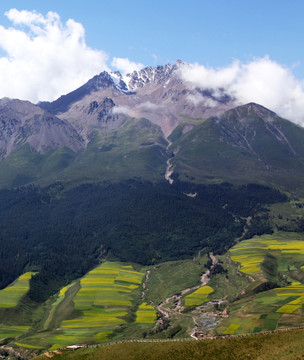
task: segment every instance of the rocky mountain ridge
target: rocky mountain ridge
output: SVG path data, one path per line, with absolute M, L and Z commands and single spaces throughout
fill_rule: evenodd
M 98 129 L 111 129 L 119 127 L 126 118 L 145 118 L 162 128 L 163 134 L 167 137 L 183 119 L 190 117 L 196 119 L 217 115 L 235 106 L 235 102 L 229 96 L 224 93 L 216 97 L 212 89 L 205 89 L 193 88 L 184 82 L 179 75 L 180 67 L 188 65 L 178 60 L 176 64 L 145 68 L 123 76 L 119 72 L 111 73 L 104 72 L 94 77 L 81 87 L 70 93 L 63 96 L 51 103 L 40 103 L 39 105 L 61 118 L 70 121 L 85 137 L 89 135 L 93 124 Z M 112 121 L 101 125 L 98 118 L 99 114 L 89 112 L 93 103 L 101 104 L 105 98 L 111 99 L 115 106 L 109 114 Z
M 84 141 L 71 124 L 64 120 L 57 117 L 43 109 L 27 101 L 15 100 L 5 98 L 0 100 L 0 160 L 6 157 L 11 153 L 17 150 L 27 143 L 33 150 L 43 154 L 49 149 L 57 149 L 64 146 L 76 152 L 84 148 Z
M 304 173 L 304 129 L 282 118 L 260 105 L 252 103 L 236 107 L 233 99 L 223 92 L 215 92 L 211 89 L 192 88 L 180 79 L 179 70 L 188 64 L 178 62 L 174 65 L 167 65 L 154 68 L 149 67 L 125 76 L 118 73 L 101 72 L 81 87 L 51 103 L 41 103 L 37 106 L 26 101 L 7 99 L 0 100 L 0 170 L 0 186 L 21 185 L 37 181 L 48 183 L 59 180 L 80 182 L 106 180 L 114 181 L 134 177 L 152 180 L 166 179 L 171 182 L 177 179 L 196 182 L 225 181 L 273 183 L 288 187 L 298 186 Z

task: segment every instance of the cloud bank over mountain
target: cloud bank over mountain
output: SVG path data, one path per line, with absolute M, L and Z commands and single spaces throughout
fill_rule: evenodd
M 182 80 L 186 82 L 190 88 L 198 87 L 204 89 L 213 89 L 215 97 L 223 91 L 228 94 L 240 104 L 255 102 L 260 104 L 276 112 L 281 116 L 294 121 L 297 123 L 304 125 L 304 83 L 295 78 L 291 70 L 266 57 L 262 58 L 256 59 L 246 64 L 236 61 L 224 68 L 215 69 L 206 67 L 197 63 L 180 65 L 178 73 Z M 196 103 L 204 100 L 203 96 L 201 99 L 196 98 L 191 100 Z
M 8 28 L 0 25 L 0 49 L 4 55 L 0 56 L 0 98 L 7 97 L 24 99 L 34 102 L 52 100 L 75 89 L 83 84 L 90 78 L 104 70 L 110 71 L 112 67 L 124 74 L 140 69 L 145 65 L 131 61 L 127 58 L 117 57 L 110 59 L 106 51 L 90 48 L 86 43 L 84 26 L 71 18 L 64 24 L 56 12 L 48 12 L 45 16 L 34 11 L 12 9 L 4 13 L 13 25 Z M 237 60 L 224 68 L 213 68 L 198 64 L 180 64 L 177 71 L 181 79 L 188 84 L 189 88 L 213 89 L 215 97 L 225 93 L 229 95 L 240 104 L 254 102 L 264 105 L 284 117 L 304 125 L 304 82 L 297 79 L 293 74 L 292 70 L 274 61 L 267 56 L 243 63 Z M 197 94 L 188 97 L 189 102 L 195 105 L 202 103 L 210 107 L 215 106 L 216 102 Z
M 66 23 L 62 23 L 58 14 L 53 12 L 48 12 L 46 16 L 32 11 L 19 11 L 14 8 L 5 13 L 14 26 L 7 28 L 0 26 L 0 47 L 7 55 L 0 57 L 0 97 L 10 97 L 30 100 L 34 102 L 41 100 L 51 100 L 80 86 L 95 74 L 108 69 L 107 63 L 108 57 L 104 51 L 92 49 L 85 42 L 85 30 L 81 24 L 69 18 Z

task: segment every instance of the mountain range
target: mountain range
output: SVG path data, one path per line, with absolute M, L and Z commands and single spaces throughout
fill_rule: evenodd
M 165 178 L 172 183 L 176 179 L 202 183 L 227 181 L 241 183 L 258 182 L 288 189 L 301 188 L 303 184 L 304 167 L 303 158 L 304 153 L 303 128 L 281 118 L 270 110 L 254 103 L 237 106 L 236 101 L 224 92 L 192 87 L 180 78 L 181 67 L 188 66 L 180 60 L 173 65 L 148 67 L 124 76 L 118 72 L 112 73 L 104 72 L 95 76 L 78 89 L 52 102 L 42 102 L 36 105 L 26 101 L 5 98 L 0 101 L 0 187 L 14 187 L 33 183 L 45 185 L 58 181 L 77 184 L 89 181 L 118 180 L 137 177 L 147 180 L 160 180 Z
M 304 325 L 303 298 L 304 265 L 302 244 L 304 224 L 304 129 L 257 103 L 240 104 L 222 89 L 198 88 L 184 81 L 180 73 L 188 65 L 180 60 L 173 65 L 150 67 L 128 74 L 102 72 L 77 89 L 52 102 L 31 103 L 24 100 L 3 98 L 0 103 L 0 343 L 35 350 L 54 349 L 75 343 L 95 344 L 118 339 L 200 337 L 209 334 L 241 334 Z

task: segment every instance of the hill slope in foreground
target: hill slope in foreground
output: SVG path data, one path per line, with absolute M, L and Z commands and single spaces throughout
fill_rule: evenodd
M 304 347 L 303 338 L 304 334 L 304 330 L 295 330 L 293 331 L 284 332 L 273 334 L 268 334 L 235 338 L 230 338 L 211 340 L 174 342 L 148 343 L 131 343 L 115 344 L 94 349 L 82 349 L 75 351 L 66 351 L 57 354 L 53 353 L 41 356 L 36 360 L 47 360 L 51 355 L 53 360 L 100 360 L 120 359 L 129 360 L 141 359 L 148 360 L 190 360 L 199 360 L 203 359 L 214 360 L 238 360 L 251 359 L 268 360 L 277 359 L 292 360 L 303 359 Z

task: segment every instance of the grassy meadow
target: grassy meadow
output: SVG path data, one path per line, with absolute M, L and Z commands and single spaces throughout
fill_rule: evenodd
M 59 354 L 54 354 L 53 360 L 110 360 L 114 359 L 121 360 L 133 360 L 137 359 L 150 360 L 200 360 L 204 359 L 213 360 L 242 360 L 246 359 L 255 360 L 296 360 L 303 359 L 304 347 L 303 338 L 304 334 L 304 330 L 297 330 L 279 333 L 259 335 L 234 338 L 229 338 L 210 340 L 171 342 L 145 343 L 129 343 L 115 344 L 108 346 L 103 346 L 96 349 L 91 348 L 74 351 L 65 351 Z M 40 357 L 36 360 L 45 360 L 49 358 L 45 355 Z
M 200 274 L 206 271 L 205 264 L 208 259 L 205 254 L 194 259 L 190 259 L 179 261 L 173 261 L 165 262 L 154 267 L 150 271 L 149 278 L 147 282 L 146 298 L 156 304 L 163 302 L 167 298 L 179 292 L 184 289 L 196 286 L 200 283 Z

